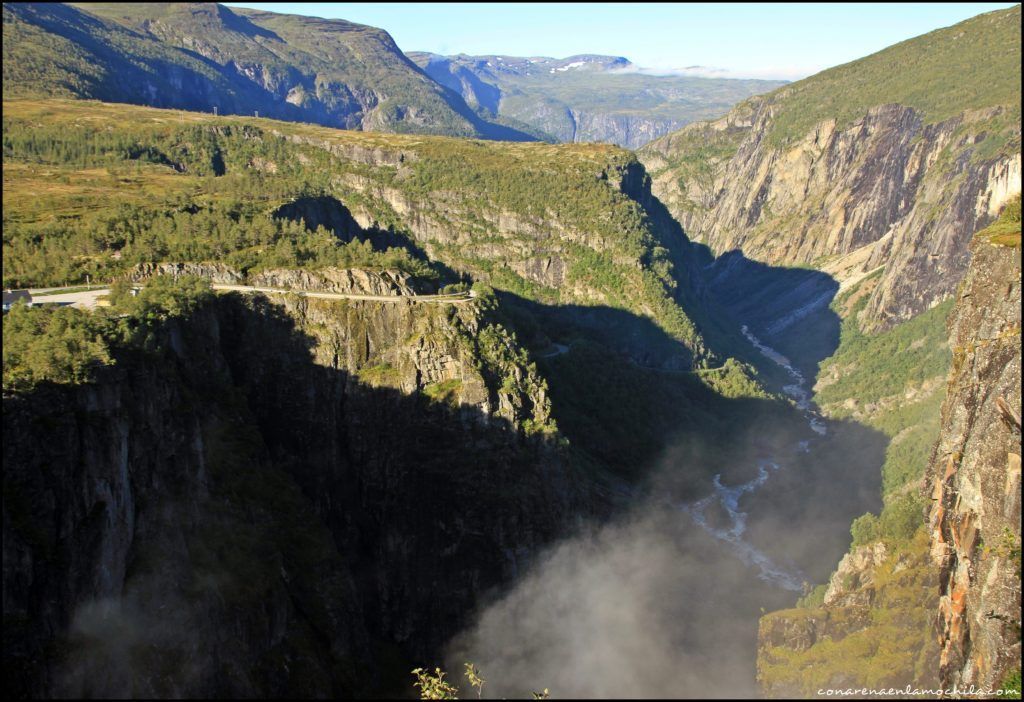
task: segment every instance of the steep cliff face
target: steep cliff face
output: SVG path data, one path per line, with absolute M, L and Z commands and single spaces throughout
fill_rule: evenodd
M 120 351 L 114 367 L 100 370 L 95 384 L 45 387 L 4 399 L 4 668 L 13 693 L 35 696 L 338 696 L 387 692 L 417 664 L 435 655 L 484 592 L 508 580 L 575 515 L 587 512 L 556 440 L 544 384 L 524 363 L 507 331 L 489 322 L 481 303 L 455 306 L 226 297 L 158 328 L 156 352 Z
M 217 263 L 144 263 L 136 266 L 126 275 L 127 279 L 133 282 L 142 282 L 154 276 L 168 276 L 172 277 L 185 276 L 193 276 L 205 278 L 216 284 L 243 284 L 246 278 L 239 272 L 226 265 Z
M 639 154 L 654 178 L 654 191 L 678 218 L 688 235 L 720 253 L 738 248 L 751 258 L 778 265 L 812 265 L 847 281 L 884 266 L 882 278 L 868 302 L 866 314 L 872 328 L 886 328 L 928 309 L 952 294 L 966 270 L 970 235 L 989 222 L 1020 186 L 1020 7 L 978 18 L 905 43 L 742 104 L 718 121 L 696 124 L 649 144 Z M 895 61 L 909 65 L 907 82 L 894 84 L 884 67 Z M 951 65 L 970 65 L 973 72 L 935 79 Z M 999 44 L 999 54 L 983 55 L 980 47 Z
M 11 694 L 30 697 L 244 695 L 282 694 L 294 684 L 311 695 L 357 688 L 356 674 L 369 639 L 350 567 L 344 563 L 323 526 L 310 519 L 308 503 L 288 476 L 271 464 L 241 405 L 231 406 L 231 394 L 215 398 L 198 383 L 183 387 L 174 374 L 140 368 L 113 372 L 96 385 L 75 390 L 51 389 L 23 398 L 5 398 L 4 508 L 4 667 Z M 226 370 L 221 366 L 202 379 L 208 382 Z
M 994 690 L 1009 672 L 1019 670 L 1021 653 L 1021 494 L 1020 490 L 1021 452 L 1021 263 L 1019 205 L 1018 199 L 1014 245 L 1000 245 L 990 230 L 979 234 L 971 245 L 972 260 L 948 326 L 955 358 L 942 411 L 942 434 L 933 454 L 930 478 L 932 505 L 929 517 L 932 557 L 940 572 L 940 599 L 937 621 L 941 652 L 941 678 L 945 687 L 973 685 Z
M 573 125 L 573 132 L 570 138 L 560 138 L 561 141 L 573 141 L 580 142 L 597 141 L 611 143 L 633 149 L 638 148 L 657 138 L 665 135 L 684 126 L 685 122 L 681 120 L 664 119 L 658 120 L 636 115 L 608 114 L 573 110 L 570 113 Z
M 535 103 L 521 106 L 514 110 L 505 110 L 516 120 L 532 126 L 548 137 L 563 143 L 600 142 L 613 144 L 627 148 L 636 149 L 687 124 L 688 120 L 667 118 L 659 119 L 642 114 L 627 114 L 611 112 L 603 112 L 598 109 L 580 109 L 552 101 L 539 99 Z
M 697 126 L 652 145 L 643 159 L 655 173 L 654 187 L 691 236 L 720 252 L 741 248 L 750 257 L 776 265 L 811 264 L 837 274 L 843 280 L 886 266 L 866 313 L 879 328 L 907 319 L 950 296 L 966 270 L 969 236 L 989 221 L 1020 185 L 1021 154 L 978 156 L 993 123 L 1005 116 L 998 110 L 969 114 L 934 125 L 925 125 L 916 110 L 896 105 L 879 106 L 846 129 L 838 129 L 834 120 L 822 123 L 795 144 L 777 149 L 766 136 L 772 124 L 772 103 L 755 99 L 740 111 L 715 123 Z M 682 175 L 657 149 L 668 155 L 684 142 L 713 150 L 719 143 L 728 155 L 708 159 Z
M 855 416 L 892 436 L 882 470 L 885 507 L 878 518 L 867 514 L 852 524 L 853 545 L 826 585 L 819 586 L 793 608 L 761 617 L 757 674 L 762 691 L 769 697 L 808 696 L 826 688 L 914 686 L 925 689 L 999 689 L 1020 664 L 1020 221 L 1018 197 L 1006 208 L 998 221 L 973 237 L 970 269 L 953 306 L 952 301 L 884 334 L 844 343 L 832 364 L 847 363 L 859 343 L 862 355 L 884 355 L 886 347 L 899 356 L 901 372 L 869 360 L 819 389 L 818 398 L 831 414 Z M 951 308 L 948 324 L 952 363 L 940 416 L 929 419 L 943 394 L 928 389 L 936 369 L 949 367 L 935 346 L 935 314 Z M 858 402 L 832 403 L 866 378 L 872 380 Z M 857 290 L 839 304 L 860 307 L 867 292 Z M 895 411 L 886 396 L 897 387 L 905 387 Z M 932 497 L 926 521 L 916 494 Z M 855 323 L 853 311 L 844 326 Z M 918 388 L 916 378 L 929 379 Z
M 402 271 L 390 271 L 370 272 L 357 269 L 327 269 L 319 271 L 276 269 L 269 269 L 250 275 L 249 279 L 250 285 L 298 290 L 323 291 L 347 294 L 382 296 L 412 295 L 416 293 L 412 277 Z

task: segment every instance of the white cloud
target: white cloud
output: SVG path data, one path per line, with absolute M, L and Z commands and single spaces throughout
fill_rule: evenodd
M 747 79 L 798 80 L 820 71 L 822 68 L 815 68 L 791 66 L 765 66 L 749 69 L 739 70 L 716 67 L 702 66 L 672 67 L 643 67 L 633 65 L 615 71 L 625 73 L 638 73 L 643 75 L 660 76 L 688 76 L 710 78 Z

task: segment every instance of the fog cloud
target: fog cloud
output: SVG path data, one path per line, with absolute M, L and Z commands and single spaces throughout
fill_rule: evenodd
M 683 67 L 645 67 L 630 65 L 614 71 L 616 73 L 635 73 L 643 75 L 659 76 L 713 78 L 730 79 L 753 79 L 795 81 L 819 72 L 822 68 L 799 66 L 763 66 L 740 70 L 717 67 L 695 65 Z
M 681 443 L 668 452 L 647 496 L 613 523 L 589 529 L 550 548 L 512 589 L 481 608 L 473 624 L 449 645 L 446 666 L 457 677 L 465 661 L 477 665 L 486 680 L 485 697 L 528 697 L 531 691 L 549 688 L 553 697 L 616 698 L 756 697 L 755 677 L 758 622 L 763 612 L 790 607 L 810 584 L 824 582 L 848 545 L 851 519 L 879 506 L 879 470 L 887 442 L 881 434 L 850 422 L 825 422 L 809 403 L 801 401 L 798 413 L 771 413 L 737 431 L 735 445 L 726 448 L 702 447 L 697 439 Z M 694 490 L 694 474 L 708 477 L 703 493 Z M 727 454 L 731 468 L 710 480 L 722 465 Z
M 555 697 L 621 697 L 754 696 L 753 658 L 759 608 L 790 605 L 795 597 L 754 577 L 751 570 L 687 516 L 666 505 L 649 507 L 642 516 L 578 536 L 553 548 L 512 592 L 486 609 L 472 629 L 452 643 L 448 669 L 460 670 L 463 661 L 472 661 L 484 672 L 487 696 L 528 696 L 530 691 L 549 688 Z

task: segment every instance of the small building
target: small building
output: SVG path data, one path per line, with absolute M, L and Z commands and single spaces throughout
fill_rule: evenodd
M 32 297 L 28 290 L 4 290 L 2 300 L 4 313 L 5 312 L 9 311 L 12 306 L 19 301 L 23 301 L 27 304 L 32 305 Z

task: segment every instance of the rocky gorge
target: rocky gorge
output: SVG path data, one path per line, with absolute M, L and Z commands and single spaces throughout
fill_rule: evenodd
M 836 273 L 840 280 L 886 267 L 867 307 L 876 328 L 885 328 L 916 315 L 951 295 L 967 267 L 969 235 L 991 220 L 1014 193 L 1021 176 L 1019 154 L 978 158 L 974 153 L 999 111 L 968 115 L 927 128 L 914 110 L 891 105 L 872 109 L 864 118 L 842 130 L 833 121 L 820 124 L 797 143 L 775 149 L 766 135 L 773 123 L 771 105 L 755 100 L 721 121 L 692 128 L 648 147 L 648 167 L 655 172 L 655 189 L 687 230 L 718 253 L 740 248 L 750 257 L 775 265 L 812 265 Z M 665 170 L 657 150 L 673 151 L 675 140 L 704 140 L 725 151 L 700 164 L 700 177 L 669 180 L 674 171 Z
M 478 308 L 284 299 L 273 301 L 229 297 L 211 301 L 188 319 L 170 319 L 158 333 L 163 340 L 156 358 L 123 353 L 97 384 L 77 388 L 43 387 L 26 396 L 5 399 L 5 495 L 4 542 L 5 664 L 12 693 L 23 695 L 221 696 L 386 694 L 420 660 L 443 643 L 481 592 L 524 568 L 532 552 L 593 506 L 546 427 L 549 409 L 544 383 L 517 359 L 506 334 Z
M 1021 400 L 1008 388 L 1019 383 L 1018 296 L 1020 155 L 1018 6 L 932 33 L 741 104 L 719 120 L 692 125 L 643 147 L 639 156 L 652 175 L 654 192 L 692 238 L 719 255 L 709 269 L 712 294 L 815 379 L 815 399 L 827 417 L 850 417 L 882 431 L 889 437 L 882 469 L 884 508 L 852 522 L 853 545 L 824 583 L 806 591 L 796 606 L 762 616 L 758 641 L 758 686 L 769 697 L 813 696 L 826 688 L 996 689 L 1019 673 L 1019 619 L 1006 613 L 1019 609 L 1019 569 L 1013 565 L 1021 530 L 1012 493 L 1020 438 L 1014 427 Z M 985 55 L 991 82 L 964 79 L 955 94 L 930 71 L 947 61 L 961 66 L 972 45 L 986 48 L 995 34 L 1006 38 Z M 774 286 L 748 279 L 760 264 L 789 270 L 790 290 L 818 290 L 776 312 Z M 907 83 L 884 79 L 881 67 L 914 55 L 912 75 L 944 98 L 924 101 Z M 934 330 L 949 314 L 949 343 Z M 1002 212 L 1001 238 L 986 228 Z M 821 271 L 827 278 L 816 283 L 808 269 Z M 871 362 L 877 353 L 892 354 L 890 361 Z M 974 447 L 968 463 L 961 464 L 967 446 Z M 987 537 L 978 536 L 980 521 L 986 522 Z
M 496 696 L 548 685 L 559 695 L 815 697 L 825 687 L 1001 686 L 1020 672 L 1020 484 L 1019 6 L 968 21 L 745 102 L 720 119 L 687 127 L 633 153 L 605 144 L 512 143 L 336 130 L 314 125 L 68 100 L 5 100 L 4 279 L 42 286 L 70 279 L 112 280 L 111 309 L 16 308 L 4 318 L 4 671 L 16 696 L 406 696 L 413 667 L 480 663 Z M 947 66 L 983 46 L 987 82 Z M 892 83 L 891 61 L 911 66 L 921 93 Z M 290 290 L 212 293 L 209 282 Z M 311 290 L 382 298 L 327 301 L 302 294 Z M 146 30 L 181 44 L 169 23 Z M 245 11 L 255 27 L 286 21 Z M 245 80 L 279 83 L 255 66 Z

